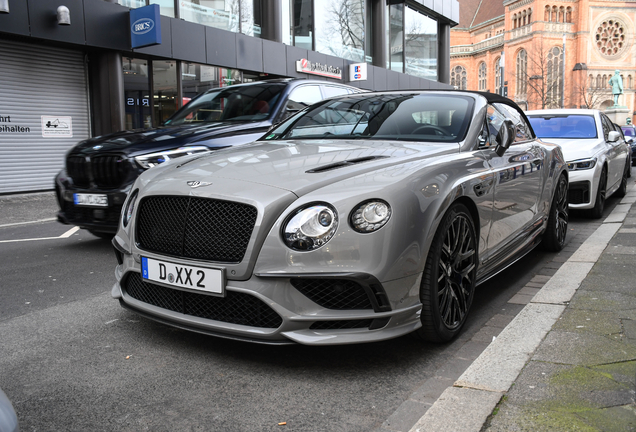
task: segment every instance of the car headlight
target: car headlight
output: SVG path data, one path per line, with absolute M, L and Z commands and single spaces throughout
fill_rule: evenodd
M 292 214 L 284 225 L 282 233 L 284 242 L 289 248 L 299 251 L 309 251 L 317 249 L 323 246 L 332 238 L 336 231 L 338 224 L 338 215 L 334 208 L 327 204 L 321 203 L 315 203 L 302 208 Z
M 368 233 L 376 231 L 385 225 L 390 218 L 392 212 L 389 204 L 384 201 L 375 199 L 375 200 L 367 201 L 360 204 L 352 211 L 350 218 L 350 224 L 355 231 L 362 233 Z
M 134 212 L 138 195 L 138 188 L 130 196 L 125 205 L 123 209 L 122 216 L 122 223 L 124 227 L 127 227 L 131 219 Z
M 207 147 L 203 146 L 193 146 L 189 147 L 182 147 L 175 149 L 143 155 L 135 157 L 136 162 L 144 169 L 148 169 L 155 166 L 173 159 L 188 155 L 199 153 L 208 152 L 211 150 Z
M 568 170 L 570 171 L 583 170 L 591 169 L 595 167 L 596 163 L 596 158 L 591 158 L 593 159 L 586 159 L 569 162 L 568 163 Z

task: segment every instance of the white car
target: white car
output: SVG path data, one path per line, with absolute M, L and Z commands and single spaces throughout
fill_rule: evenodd
M 569 209 L 588 209 L 591 217 L 598 218 L 602 216 L 606 198 L 614 194 L 620 197 L 626 195 L 627 179 L 631 173 L 631 163 L 628 145 L 608 117 L 599 110 L 591 109 L 550 109 L 525 112 L 538 138 L 561 146 L 570 174 L 570 179 L 568 195 Z

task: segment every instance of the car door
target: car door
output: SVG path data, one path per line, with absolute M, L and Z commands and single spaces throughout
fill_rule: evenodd
M 544 161 L 546 157 L 544 150 L 538 146 L 524 117 L 514 108 L 505 104 L 495 103 L 487 106 L 487 126 L 489 130 L 489 137 L 482 150 L 487 161 L 495 172 L 495 193 L 494 197 L 491 228 L 488 237 L 488 250 L 493 258 L 501 254 L 505 255 L 523 244 L 542 218 L 539 207 L 543 182 Z M 515 125 L 516 135 L 514 141 L 501 157 L 496 153 L 497 135 L 505 119 L 511 119 Z
M 620 139 L 611 143 L 609 140 L 609 132 L 614 131 L 614 126 L 607 116 L 602 113 L 600 113 L 603 128 L 603 132 L 605 143 L 607 150 L 608 172 L 608 176 L 607 189 L 610 189 L 621 181 L 622 176 L 624 169 L 624 162 L 626 158 L 625 152 L 626 148 L 624 142 Z

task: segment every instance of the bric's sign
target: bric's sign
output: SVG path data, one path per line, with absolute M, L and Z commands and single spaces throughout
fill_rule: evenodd
M 130 10 L 130 24 L 131 48 L 138 48 L 153 45 L 161 44 L 161 35 L 160 8 L 158 4 L 153 4 L 143 7 Z
M 330 78 L 338 79 L 342 79 L 342 72 L 341 68 L 333 66 L 320 64 L 320 63 L 308 61 L 307 59 L 302 59 L 297 61 L 296 62 L 296 71 L 300 73 L 304 73 L 308 74 L 317 75 Z

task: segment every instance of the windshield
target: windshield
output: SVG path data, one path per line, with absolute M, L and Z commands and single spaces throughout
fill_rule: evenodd
M 586 139 L 593 138 L 597 138 L 597 131 L 594 116 L 590 115 L 570 114 L 572 115 L 563 114 L 555 115 L 552 114 L 548 115 L 529 115 L 528 118 L 538 138 L 581 138 Z
M 634 127 L 626 126 L 622 126 L 621 128 L 625 136 L 633 137 L 636 135 Z
M 458 143 L 464 138 L 471 118 L 474 102 L 472 98 L 463 95 L 437 94 L 381 94 L 363 93 L 325 101 L 310 108 L 301 114 L 282 124 L 265 137 L 266 140 L 279 139 L 363 139 L 372 137 L 379 140 L 396 140 Z
M 208 91 L 195 98 L 175 113 L 172 117 L 165 121 L 164 125 L 199 124 L 203 123 L 233 121 L 259 121 L 268 118 L 274 110 L 275 105 L 286 86 L 282 83 L 265 83 L 256 85 L 240 86 L 234 86 Z

